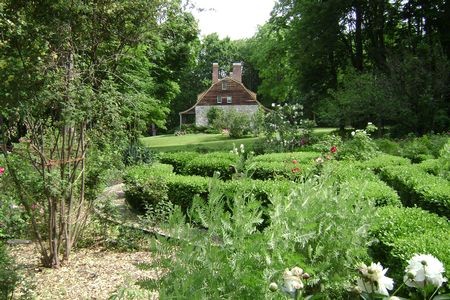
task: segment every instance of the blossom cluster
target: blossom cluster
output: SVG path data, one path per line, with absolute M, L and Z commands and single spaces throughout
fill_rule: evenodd
M 427 254 L 416 254 L 408 261 L 408 265 L 405 270 L 404 282 L 408 287 L 423 288 L 429 285 L 439 289 L 447 279 L 442 275 L 445 271 L 443 264 L 438 259 L 431 255 Z M 359 291 L 370 294 L 389 296 L 388 290 L 392 290 L 394 283 L 393 279 L 386 276 L 385 275 L 388 269 L 384 269 L 380 263 L 373 263 L 369 266 L 363 264 L 359 265 L 360 278 L 357 281 Z
M 404 279 L 405 284 L 411 287 L 419 288 L 423 288 L 428 284 L 432 285 L 436 287 L 439 287 L 448 280 L 442 276 L 445 271 L 443 264 L 439 260 L 433 256 L 428 254 L 416 254 L 408 261 L 408 265 L 405 270 L 405 274 Z
M 293 298 L 295 298 L 299 291 L 303 289 L 304 285 L 303 281 L 309 279 L 310 275 L 304 272 L 302 268 L 298 267 L 294 267 L 291 269 L 285 269 L 283 276 L 283 284 L 281 290 L 286 293 Z M 278 291 L 278 286 L 275 282 L 271 282 L 268 288 L 272 291 Z
M 240 144 L 239 148 L 237 147 L 233 144 L 233 150 L 230 150 L 230 153 L 237 155 L 243 154 L 245 153 L 245 149 L 244 144 Z

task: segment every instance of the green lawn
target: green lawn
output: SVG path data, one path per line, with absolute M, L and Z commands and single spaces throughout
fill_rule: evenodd
M 152 137 L 141 138 L 144 145 L 157 151 L 169 152 L 170 151 L 197 151 L 201 152 L 224 151 L 232 150 L 233 146 L 233 142 L 237 146 L 243 143 L 247 149 L 251 148 L 255 141 L 261 138 L 259 137 L 254 137 L 239 139 L 231 139 L 228 137 L 221 134 L 206 134 L 201 133 L 197 134 L 189 134 L 180 136 L 168 135 L 163 135 Z M 314 129 L 314 133 L 319 135 L 328 133 L 336 129 L 334 128 L 319 128 Z
M 171 151 L 197 151 L 201 152 L 222 151 L 228 151 L 233 149 L 233 143 L 238 146 L 243 143 L 247 148 L 251 147 L 258 137 L 245 138 L 241 139 L 231 139 L 228 137 L 221 134 L 189 134 L 181 136 L 167 135 L 152 137 L 141 138 L 144 145 L 157 151 L 162 151 L 166 152 Z

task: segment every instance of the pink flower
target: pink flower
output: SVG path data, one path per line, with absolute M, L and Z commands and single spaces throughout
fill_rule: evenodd
M 297 160 L 293 159 L 292 162 L 293 164 L 297 164 L 299 162 Z
M 5 168 L 1 167 L 0 168 L 0 176 L 4 174 L 5 170 Z
M 330 150 L 331 153 L 335 153 L 337 151 L 337 147 L 336 146 L 332 146 Z

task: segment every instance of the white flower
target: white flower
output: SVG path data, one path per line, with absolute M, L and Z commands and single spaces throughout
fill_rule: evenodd
M 443 264 L 439 260 L 433 256 L 428 254 L 415 254 L 409 261 L 407 266 L 405 270 L 406 275 L 404 276 L 404 280 L 405 284 L 411 287 L 422 288 L 427 284 L 431 284 L 437 287 L 441 287 L 442 283 L 448 280 L 442 276 L 445 271 Z
M 291 271 L 292 275 L 300 277 L 303 273 L 303 269 L 302 269 L 298 267 L 295 267 L 291 269 Z
M 359 265 L 359 270 L 361 274 L 361 278 L 357 279 L 358 286 L 361 290 L 370 293 L 375 293 L 387 296 L 389 295 L 388 290 L 393 290 L 393 279 L 385 276 L 388 269 L 384 269 L 380 263 L 372 263 L 369 267 L 364 264 Z
M 274 103 L 272 103 L 271 106 L 274 107 L 277 105 Z
M 293 272 L 288 269 L 286 269 L 283 275 L 284 283 L 283 290 L 288 293 L 295 293 L 297 289 L 302 289 L 304 286 L 301 280 L 298 276 L 294 275 Z
M 245 152 L 244 148 L 244 144 L 240 144 L 240 149 L 241 153 L 244 153 Z
M 355 135 L 355 131 L 352 131 L 351 134 L 353 137 Z

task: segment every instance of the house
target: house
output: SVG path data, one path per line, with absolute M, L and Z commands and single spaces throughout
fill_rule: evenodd
M 245 87 L 242 82 L 242 63 L 233 63 L 233 71 L 229 76 L 219 79 L 219 67 L 218 63 L 213 63 L 212 78 L 212 85 L 206 90 L 197 96 L 197 101 L 193 106 L 186 110 L 179 113 L 180 119 L 180 125 L 187 123 L 188 117 L 194 115 L 195 117 L 195 126 L 208 126 L 207 112 L 213 107 L 217 107 L 225 111 L 233 109 L 242 113 L 248 114 L 250 117 L 257 112 L 260 107 L 265 108 L 257 100 L 256 94 Z

